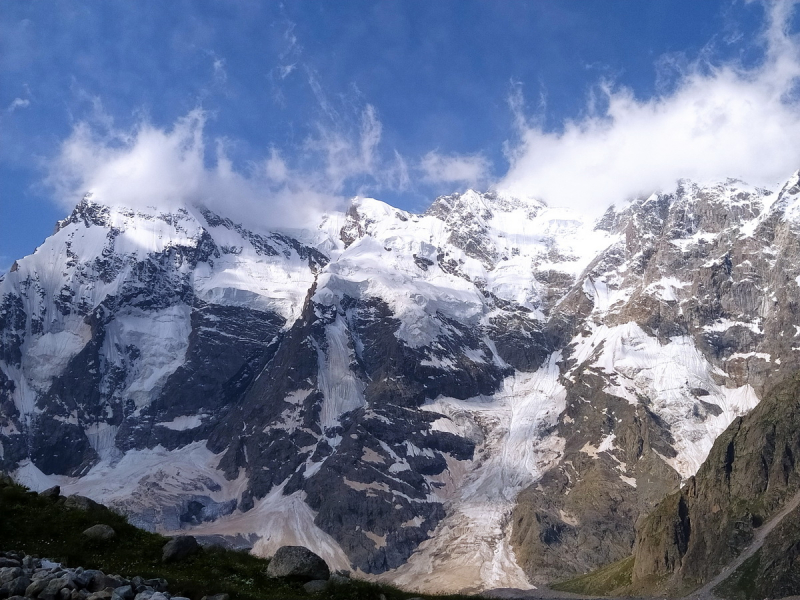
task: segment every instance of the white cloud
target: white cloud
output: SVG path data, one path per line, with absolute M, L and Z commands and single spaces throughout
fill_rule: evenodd
M 432 150 L 420 159 L 419 167 L 423 174 L 424 180 L 431 183 L 465 184 L 475 189 L 486 183 L 490 167 L 489 161 L 481 154 L 466 155 L 454 154 L 445 155 Z
M 378 180 L 383 180 L 377 164 L 378 160 L 377 149 L 382 133 L 382 125 L 373 106 L 368 105 L 362 112 L 357 134 L 353 135 L 349 130 L 341 127 L 317 126 L 317 135 L 306 140 L 306 149 L 324 156 L 324 170 L 327 181 L 333 190 L 341 191 L 347 181 L 355 177 L 364 176 Z
M 163 130 L 144 122 L 131 132 L 112 131 L 103 134 L 87 123 L 80 123 L 61 147 L 58 156 L 51 164 L 47 181 L 62 204 L 70 209 L 84 193 L 91 192 L 97 202 L 134 208 L 156 207 L 162 210 L 172 210 L 187 204 L 200 204 L 256 226 L 273 227 L 302 225 L 319 213 L 339 207 L 344 199 L 332 191 L 328 182 L 304 173 L 292 172 L 275 149 L 261 167 L 254 165 L 250 172 L 238 172 L 225 154 L 223 145 L 218 143 L 213 156 L 208 156 L 204 134 L 205 112 L 195 109 L 175 124 L 171 130 Z M 208 167 L 206 159 L 213 159 L 214 165 Z
M 607 84 L 599 85 L 599 102 L 589 102 L 586 117 L 566 122 L 561 133 L 545 132 L 541 126 L 519 118 L 520 99 L 512 96 L 512 108 L 517 116 L 520 141 L 508 151 L 510 170 L 495 186 L 504 192 L 523 197 L 538 197 L 553 205 L 563 205 L 594 213 L 634 196 L 672 187 L 678 178 L 689 178 L 701 182 L 736 177 L 757 185 L 768 185 L 785 178 L 800 166 L 800 96 L 797 83 L 800 76 L 800 45 L 796 36 L 789 33 L 787 26 L 796 1 L 779 1 L 768 4 L 769 22 L 761 40 L 766 50 L 763 63 L 751 70 L 734 63 L 711 65 L 699 61 L 685 68 L 678 82 L 669 93 L 641 101 L 628 89 Z
M 227 77 L 226 64 L 224 59 L 217 57 L 215 57 L 212 62 L 213 68 L 214 79 L 216 82 L 221 84 L 227 82 Z
M 277 183 L 282 183 L 286 181 L 289 173 L 287 165 L 276 149 L 272 147 L 269 159 L 265 160 L 264 165 L 266 176 L 271 180 Z
M 19 98 L 15 98 L 7 108 L 8 112 L 13 112 L 18 109 L 27 108 L 30 104 L 30 100 L 21 98 L 17 97 Z
M 408 173 L 404 159 L 396 151 L 391 159 L 384 159 L 377 149 L 381 140 L 382 126 L 374 108 L 366 105 L 357 124 L 350 128 L 317 126 L 316 133 L 303 144 L 301 156 L 290 162 L 278 148 L 271 148 L 266 158 L 237 169 L 225 153 L 225 143 L 218 139 L 209 151 L 205 133 L 206 113 L 198 108 L 177 121 L 169 131 L 144 122 L 130 131 L 119 131 L 101 109 L 92 122 L 79 122 L 49 165 L 48 183 L 57 198 L 66 208 L 70 208 L 88 191 L 97 202 L 134 208 L 153 207 L 163 210 L 172 210 L 188 204 L 204 205 L 223 214 L 264 228 L 302 226 L 318 218 L 319 213 L 341 208 L 346 202 L 345 191 L 391 187 L 398 190 L 408 185 Z
M 281 79 L 284 79 L 294 71 L 296 67 L 296 63 L 285 65 L 279 65 L 278 70 L 279 75 Z

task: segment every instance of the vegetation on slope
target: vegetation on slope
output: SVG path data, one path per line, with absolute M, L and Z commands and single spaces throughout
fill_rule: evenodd
M 73 568 L 80 566 L 130 578 L 137 575 L 147 578 L 163 578 L 169 581 L 169 593 L 198 600 L 205 595 L 228 592 L 233 600 L 266 600 L 272 598 L 310 598 L 300 584 L 267 577 L 266 572 L 268 561 L 243 552 L 211 547 L 179 561 L 162 563 L 162 549 L 168 538 L 136 528 L 127 522 L 125 518 L 100 505 L 84 510 L 66 508 L 61 501 L 32 492 L 0 476 L 0 550 L 18 552 L 51 559 Z M 412 595 L 390 587 L 354 580 L 350 584 L 329 586 L 324 592 L 312 596 L 321 600 L 378 600 L 381 594 L 388 600 L 403 600 Z M 83 531 L 96 524 L 107 524 L 115 530 L 116 538 L 107 541 L 91 540 L 82 535 Z
M 558 584 L 551 586 L 553 590 L 589 595 L 609 595 L 630 585 L 634 561 L 635 557 L 631 556 L 586 574 Z

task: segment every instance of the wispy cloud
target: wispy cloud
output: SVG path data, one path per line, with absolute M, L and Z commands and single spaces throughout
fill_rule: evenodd
M 293 226 L 301 223 L 312 215 L 335 207 L 343 200 L 324 187 L 325 182 L 291 171 L 274 151 L 265 161 L 250 164 L 245 172 L 235 169 L 224 151 L 224 145 L 218 143 L 213 151 L 208 151 L 204 131 L 206 114 L 198 108 L 176 122 L 170 130 L 159 129 L 143 121 L 132 131 L 102 131 L 85 122 L 77 125 L 51 165 L 47 181 L 63 204 L 69 208 L 84 192 L 91 192 L 99 202 L 136 208 L 153 206 L 167 211 L 188 204 L 199 204 L 265 226 Z
M 219 57 L 214 57 L 212 64 L 213 66 L 213 73 L 215 82 L 222 84 L 227 81 L 227 74 L 225 60 Z
M 509 171 L 496 185 L 498 189 L 514 195 L 538 197 L 554 205 L 566 205 L 592 213 L 636 195 L 671 187 L 679 177 L 705 181 L 737 176 L 756 185 L 774 183 L 800 167 L 800 94 L 797 87 L 800 75 L 800 46 L 797 35 L 789 32 L 789 24 L 796 0 L 765 3 L 769 21 L 759 41 L 764 51 L 764 60 L 752 69 L 735 62 L 714 64 L 705 59 L 670 66 L 680 71 L 676 83 L 658 97 L 638 99 L 630 89 L 602 81 L 587 104 L 585 117 L 565 122 L 561 132 L 547 132 L 538 122 L 526 120 L 517 88 L 512 96 L 511 107 L 517 117 L 518 142 L 508 145 Z
M 296 68 L 296 63 L 285 65 L 278 65 L 278 73 L 281 79 L 284 79 L 290 75 Z
M 431 151 L 424 155 L 420 161 L 419 165 L 424 181 L 436 184 L 442 183 L 457 185 L 465 185 L 475 188 L 485 185 L 489 175 L 490 163 L 486 157 L 480 154 L 463 155 L 459 154 L 441 154 L 435 151 Z
M 30 100 L 17 97 L 10 104 L 7 109 L 8 112 L 14 112 L 15 110 L 27 108 L 30 104 Z
M 131 130 L 116 129 L 111 121 L 100 114 L 94 121 L 78 123 L 49 166 L 47 183 L 64 206 L 70 208 L 88 191 L 98 202 L 135 208 L 148 207 L 169 211 L 188 204 L 202 205 L 262 227 L 291 227 L 305 225 L 320 213 L 341 208 L 352 191 L 391 187 L 398 189 L 409 184 L 408 167 L 397 152 L 385 158 L 379 150 L 382 126 L 375 109 L 368 104 L 362 111 L 357 127 L 317 125 L 316 133 L 303 144 L 303 160 L 288 160 L 279 148 L 272 147 L 265 158 L 236 167 L 228 157 L 222 139 L 210 145 L 204 130 L 208 114 L 196 108 L 168 129 L 158 128 L 144 120 Z

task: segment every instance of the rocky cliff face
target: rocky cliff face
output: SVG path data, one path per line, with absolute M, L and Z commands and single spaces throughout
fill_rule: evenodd
M 795 229 L 797 175 L 775 194 L 732 181 L 707 188 L 684 182 L 673 193 L 650 196 L 609 212 L 597 223 L 530 201 L 472 192 L 438 199 L 419 216 L 365 198 L 307 230 L 257 233 L 197 206 L 170 213 L 128 210 L 84 200 L 33 255 L 20 260 L 0 282 L 0 458 L 3 469 L 35 488 L 58 482 L 69 493 L 84 493 L 124 511 L 141 526 L 250 540 L 255 552 L 268 555 L 284 543 L 307 545 L 333 565 L 434 592 L 524 586 L 587 570 L 631 553 L 635 520 L 696 472 L 717 437 L 733 420 L 754 408 L 767 385 L 796 371 L 794 311 L 800 267 Z
M 633 582 L 639 588 L 667 590 L 677 593 L 689 591 L 711 579 L 752 543 L 755 533 L 800 487 L 800 473 L 797 462 L 800 451 L 800 379 L 796 375 L 780 384 L 748 415 L 738 418 L 717 440 L 705 463 L 680 491 L 668 497 L 638 527 Z M 775 530 L 761 550 L 755 565 L 747 578 L 760 581 L 750 589 L 747 597 L 780 597 L 773 594 L 793 593 L 793 565 L 799 535 L 791 513 L 779 529 Z

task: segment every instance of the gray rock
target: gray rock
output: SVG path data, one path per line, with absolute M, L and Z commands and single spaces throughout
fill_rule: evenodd
M 130 585 L 126 585 L 115 588 L 112 594 L 112 600 L 133 600 L 135 595 L 133 590 Z
M 152 588 L 156 591 L 161 592 L 166 592 L 168 587 L 168 583 L 165 579 L 159 578 L 152 578 L 144 581 L 144 585 Z
M 217 594 L 208 596 L 204 596 L 201 600 L 229 600 L 229 595 L 225 593 L 220 593 L 222 594 Z
M 284 546 L 279 548 L 269 563 L 266 574 L 271 577 L 280 577 L 304 581 L 321 580 L 328 580 L 330 576 L 330 571 L 328 566 L 322 558 L 305 547 L 299 546 Z
M 0 567 L 6 568 L 11 567 L 20 567 L 22 563 L 18 560 L 4 557 L 0 557 Z
M 55 500 L 59 498 L 61 490 L 60 486 L 56 485 L 43 491 L 39 493 L 40 496 L 48 498 Z
M 71 495 L 66 498 L 64 505 L 67 508 L 87 511 L 100 506 L 99 504 L 89 498 L 78 495 Z
M 331 574 L 329 581 L 331 584 L 338 585 L 346 585 L 352 583 L 350 571 L 345 570 L 338 570 Z
M 133 600 L 150 600 L 152 596 L 157 593 L 151 588 L 149 588 L 138 592 Z
M 130 582 L 126 579 L 118 575 L 105 575 L 105 588 L 103 589 L 111 588 L 111 591 L 119 587 L 129 585 Z
M 303 584 L 303 590 L 310 594 L 317 594 L 323 592 L 328 586 L 329 581 L 323 580 L 313 580 Z
M 86 588 L 90 592 L 98 592 L 104 589 L 106 586 L 105 580 L 106 576 L 102 571 L 96 570 L 86 570 L 80 575 L 76 577 L 76 581 L 80 587 Z
M 333 573 L 330 577 L 329 582 L 334 585 L 346 585 L 351 583 L 351 578 L 343 576 L 337 573 Z
M 22 574 L 22 569 L 19 567 L 4 567 L 0 569 L 0 585 L 7 583 L 18 577 Z
M 25 592 L 25 596 L 30 598 L 34 598 L 38 597 L 40 593 L 44 591 L 51 579 L 55 578 L 49 575 L 38 579 L 34 579 L 30 585 L 26 588 Z
M 103 590 L 92 593 L 88 596 L 87 600 L 110 600 L 112 595 L 112 591 Z
M 22 561 L 22 567 L 28 570 L 32 570 L 36 568 L 38 561 L 34 557 L 30 556 L 25 556 Z
M 172 596 L 171 600 L 190 600 L 190 599 L 186 597 L 176 596 Z
M 110 526 L 103 524 L 98 524 L 88 528 L 82 532 L 82 535 L 92 540 L 105 541 L 109 540 L 115 537 L 116 533 Z
M 25 575 L 21 575 L 10 582 L 5 586 L 9 596 L 19 596 L 24 595 L 27 588 L 31 582 L 29 578 Z
M 181 560 L 199 551 L 200 547 L 196 540 L 193 536 L 178 536 L 173 538 L 163 546 L 162 561 L 167 562 Z
M 59 596 L 61 590 L 71 585 L 74 589 L 74 584 L 72 582 L 72 577 L 68 574 L 64 574 L 49 581 L 43 591 L 38 594 L 38 598 L 41 600 L 56 600 Z
M 162 592 L 156 592 L 150 596 L 150 600 L 170 600 L 169 596 Z

